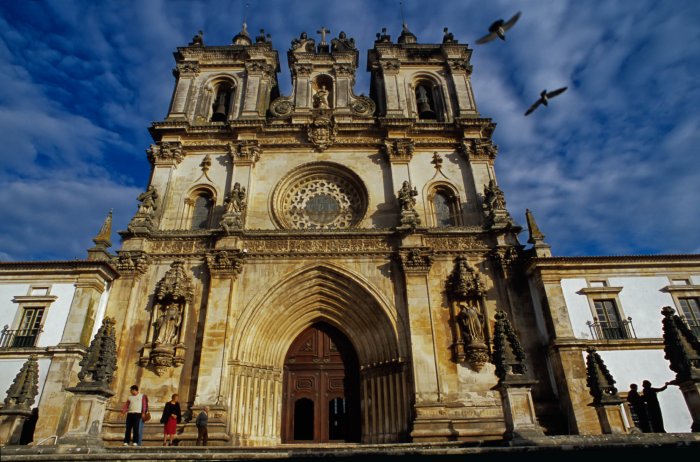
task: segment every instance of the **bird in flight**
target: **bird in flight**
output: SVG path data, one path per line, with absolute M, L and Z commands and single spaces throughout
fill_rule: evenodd
M 556 90 L 549 92 L 545 89 L 540 94 L 540 98 L 528 108 L 524 115 L 526 116 L 533 112 L 536 108 L 542 104 L 546 106 L 548 105 L 548 100 L 551 98 L 561 94 L 562 93 L 567 90 L 568 87 L 563 87 Z
M 489 28 L 489 34 L 481 38 L 476 41 L 477 44 L 484 44 L 490 42 L 498 37 L 502 40 L 505 40 L 505 31 L 509 30 L 516 23 L 522 13 L 519 11 L 511 18 L 506 22 L 502 19 L 495 21 Z

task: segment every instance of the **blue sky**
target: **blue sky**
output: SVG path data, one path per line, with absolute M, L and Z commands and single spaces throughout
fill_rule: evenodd
M 445 25 L 461 43 L 474 47 L 472 79 L 479 112 L 499 124 L 493 138 L 500 148 L 496 171 L 512 215 L 524 225 L 524 208 L 532 208 L 556 255 L 602 255 L 668 253 L 700 253 L 700 174 L 698 154 L 700 140 L 700 1 L 599 0 L 435 1 L 404 0 L 406 21 L 421 43 L 440 43 Z M 225 45 L 240 29 L 244 2 L 237 0 L 205 1 L 47 1 L 0 1 L 0 260 L 81 259 L 109 209 L 114 208 L 114 245 L 118 247 L 118 235 L 136 211 L 136 195 L 145 188 L 150 169 L 144 151 L 151 142 L 147 129 L 152 121 L 164 119 L 174 83 L 172 51 L 188 43 L 198 29 L 204 29 L 205 44 Z M 396 39 L 402 22 L 397 1 L 250 1 L 247 20 L 251 32 L 265 27 L 281 57 L 281 93 L 289 95 L 290 79 L 285 57 L 291 40 L 304 30 L 311 34 L 325 24 L 335 37 L 341 29 L 356 40 L 361 56 L 355 93 L 369 93 L 366 53 L 382 26 Z M 511 17 L 518 9 L 524 13 L 505 41 L 472 46 L 494 19 Z M 522 114 L 542 90 L 568 85 L 569 91 L 527 118 Z

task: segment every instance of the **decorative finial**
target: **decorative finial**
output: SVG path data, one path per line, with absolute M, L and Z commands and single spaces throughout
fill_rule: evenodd
M 113 209 L 110 210 L 101 227 L 97 235 L 93 240 L 96 245 L 103 244 L 107 247 L 111 247 L 111 235 L 112 225 Z
M 662 308 L 661 313 L 664 316 L 662 321 L 665 358 L 670 362 L 669 366 L 672 371 L 676 373 L 676 382 L 680 383 L 692 380 L 696 380 L 700 379 L 700 342 L 688 326 L 680 316 L 676 314 L 673 308 L 667 306 Z
M 621 402 L 622 401 L 617 394 L 617 388 L 613 385 L 616 383 L 600 356 L 592 346 L 587 349 L 586 365 L 587 375 L 587 383 L 590 393 L 594 400 L 594 404 Z
M 115 330 L 116 322 L 114 318 L 106 317 L 90 344 L 87 353 L 79 363 L 81 370 L 77 375 L 80 381 L 76 389 L 89 389 L 105 396 L 111 396 L 114 394 L 109 388 L 115 372 L 117 368 L 116 357 L 116 349 Z
M 208 153 L 204 158 L 200 164 L 203 173 L 206 175 L 211 166 L 212 162 L 210 157 Z
M 432 159 L 431 164 L 433 164 L 436 170 L 439 171 L 441 170 L 441 165 L 442 167 L 443 160 L 440 155 L 436 152 L 434 152 Z
M 508 382 L 508 380 L 518 377 L 523 377 L 527 370 L 525 362 L 526 355 L 520 344 L 518 337 L 504 311 L 499 309 L 495 314 L 494 343 L 493 363 L 496 367 L 495 372 L 498 377 L 500 382 Z
M 95 246 L 89 249 L 88 250 L 88 260 L 110 260 L 112 257 L 107 250 L 111 245 L 111 239 L 112 221 L 113 211 L 111 208 L 98 233 L 93 240 Z
M 535 244 L 543 242 L 545 237 L 540 230 L 536 222 L 533 214 L 530 209 L 526 209 L 526 219 L 528 227 L 529 235 L 528 243 Z
M 30 414 L 32 406 L 38 393 L 38 380 L 39 372 L 37 355 L 31 355 L 21 368 L 7 391 L 7 395 L 4 401 L 3 413 L 8 413 L 8 411 L 13 411 L 19 414 Z

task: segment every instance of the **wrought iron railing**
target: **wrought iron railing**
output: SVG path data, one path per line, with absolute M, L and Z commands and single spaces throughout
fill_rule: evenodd
M 30 329 L 26 329 L 10 330 L 8 325 L 5 325 L 2 331 L 0 331 L 0 349 L 23 348 L 36 346 L 39 335 L 43 330 L 38 328 Z
M 594 317 L 594 322 L 588 321 L 587 324 L 594 339 L 600 340 L 602 339 L 611 340 L 636 338 L 636 334 L 633 326 L 631 317 L 628 318 L 619 322 L 615 321 L 601 321 Z

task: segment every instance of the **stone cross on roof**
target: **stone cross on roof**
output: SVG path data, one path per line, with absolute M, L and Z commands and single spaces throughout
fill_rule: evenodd
M 320 30 L 317 31 L 318 34 L 321 34 L 321 40 L 320 45 L 327 45 L 326 38 L 326 34 L 330 33 L 331 31 L 323 26 L 322 26 Z

